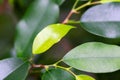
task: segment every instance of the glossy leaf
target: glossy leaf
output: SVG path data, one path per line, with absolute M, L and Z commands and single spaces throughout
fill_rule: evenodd
M 95 79 L 87 75 L 79 75 L 75 78 L 78 78 L 75 80 L 95 80 Z
M 101 0 L 101 3 L 113 2 L 120 2 L 120 0 Z
M 75 80 L 75 77 L 73 75 L 66 71 L 62 69 L 56 68 L 55 69 L 51 69 L 45 72 L 42 77 L 42 80 Z
M 67 64 L 77 69 L 90 72 L 99 73 L 112 72 L 120 69 L 120 47 L 115 45 L 111 45 L 98 42 L 89 42 L 84 44 L 83 44 L 73 49 L 64 56 L 63 61 Z
M 70 30 L 75 27 L 67 25 L 61 24 L 53 24 L 51 25 L 50 25 L 45 28 L 41 31 L 39 32 L 35 39 L 33 43 L 33 54 L 38 54 L 42 53 L 46 51 L 53 45 L 61 40 L 69 31 Z
M 81 23 L 81 25 L 84 29 L 93 34 L 107 38 L 120 38 L 120 14 L 119 16 L 120 12 L 120 3 L 108 3 L 106 4 L 98 5 L 91 8 L 86 11 L 82 16 L 80 21 Z
M 35 0 L 33 3 L 28 9 L 25 15 L 22 20 L 18 23 L 17 28 L 17 33 L 15 41 L 15 47 L 17 54 L 17 56 L 23 58 L 23 59 L 27 59 L 31 57 L 32 55 L 32 43 L 37 33 L 41 30 L 46 26 L 55 22 L 56 22 L 57 19 L 59 14 L 59 9 L 57 4 L 52 0 Z
M 26 77 L 28 72 L 29 67 L 29 63 L 28 62 L 24 62 L 17 58 L 10 58 L 2 60 L 0 62 L 0 80 L 4 80 L 2 79 L 7 80 L 15 80 L 13 79 L 20 80 L 25 80 Z

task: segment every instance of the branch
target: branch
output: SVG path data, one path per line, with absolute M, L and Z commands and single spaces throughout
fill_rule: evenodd
M 32 64 L 32 68 L 46 68 L 46 65 L 38 64 L 40 65 Z
M 102 3 L 100 1 L 92 2 L 91 1 L 93 0 L 91 0 L 85 4 L 82 5 L 75 9 L 76 6 L 78 2 L 78 0 L 76 0 L 76 1 L 72 9 L 69 13 L 68 15 L 62 23 L 64 24 L 68 23 L 68 22 L 70 18 L 74 13 L 78 13 L 79 10 L 87 6 L 99 4 Z
M 74 13 L 79 13 L 75 10 L 71 10 L 68 15 L 62 23 L 64 24 L 68 23 L 68 21 L 70 18 Z

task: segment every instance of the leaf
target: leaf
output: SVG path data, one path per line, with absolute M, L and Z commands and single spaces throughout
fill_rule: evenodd
M 42 80 L 75 80 L 75 77 L 73 75 L 66 71 L 62 69 L 56 68 L 52 69 L 51 69 L 45 72 L 42 77 Z
M 76 80 L 95 80 L 95 79 L 87 75 L 78 75 Z
M 15 47 L 17 54 L 18 57 L 25 59 L 29 59 L 32 55 L 32 45 L 34 38 L 38 32 L 44 28 L 46 26 L 50 24 L 55 23 L 58 17 L 59 11 L 58 5 L 53 1 L 51 0 L 35 0 L 33 3 L 28 9 L 25 15 L 22 20 L 18 23 L 17 28 L 17 33 L 15 41 Z
M 98 73 L 112 72 L 120 69 L 120 47 L 115 45 L 111 45 L 98 42 L 89 42 L 84 44 L 83 44 L 73 49 L 64 56 L 63 61 L 67 64 L 77 69 L 89 72 Z
M 113 2 L 120 2 L 120 0 L 101 0 L 101 3 Z
M 28 62 L 24 62 L 17 58 L 10 58 L 2 60 L 0 62 L 0 80 L 4 80 L 2 79 L 7 80 L 15 80 L 13 79 L 20 80 L 25 80 L 26 77 L 28 72 L 29 67 L 29 63 Z
M 53 45 L 61 40 L 68 32 L 70 30 L 75 27 L 67 25 L 61 24 L 53 24 L 48 26 L 38 33 L 38 34 L 35 38 L 34 42 L 33 43 L 33 54 L 38 54 L 42 53 L 46 51 Z
M 106 4 L 98 5 L 91 8 L 86 11 L 82 16 L 80 22 L 81 20 L 81 24 L 84 29 L 93 34 L 107 38 L 120 38 L 120 14 L 119 16 L 120 12 L 120 3 L 108 3 Z

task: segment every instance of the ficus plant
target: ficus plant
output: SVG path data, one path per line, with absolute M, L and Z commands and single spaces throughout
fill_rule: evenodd
M 116 71 L 120 69 L 120 46 L 114 44 L 110 44 L 101 42 L 87 42 L 79 45 L 72 49 L 67 53 L 65 54 L 63 58 L 59 60 L 52 64 L 35 64 L 34 60 L 34 56 L 35 57 L 44 53 L 57 43 L 71 31 L 78 29 L 79 28 L 72 24 L 75 24 L 80 25 L 82 28 L 91 34 L 96 35 L 99 37 L 101 37 L 109 39 L 115 39 L 119 40 L 120 38 L 120 0 L 89 0 L 79 5 L 78 3 L 84 2 L 81 0 L 76 0 L 71 10 L 62 22 L 56 23 L 58 21 L 59 13 L 59 7 L 62 3 L 63 5 L 64 0 L 34 0 L 26 12 L 23 18 L 21 19 L 17 25 L 15 41 L 15 47 L 16 55 L 13 57 L 1 60 L 0 63 L 0 80 L 25 80 L 29 74 L 37 74 L 40 79 L 41 80 L 96 80 L 96 79 L 88 75 L 84 74 L 77 74 L 71 69 L 76 69 L 82 71 L 93 73 L 108 73 Z M 71 20 L 71 16 L 74 14 L 78 14 L 76 15 L 82 14 L 79 21 L 77 20 Z M 81 13 L 82 10 L 87 7 L 88 9 L 83 13 Z M 60 65 L 63 61 L 67 66 Z M 40 77 L 40 73 L 41 71 L 42 75 Z

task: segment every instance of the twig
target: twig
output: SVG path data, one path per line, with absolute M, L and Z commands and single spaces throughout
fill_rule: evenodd
M 79 1 L 80 0 L 76 0 L 72 8 L 73 11 L 76 7 Z
M 97 2 L 91 2 L 93 3 L 89 2 L 87 3 L 82 5 L 75 9 L 75 11 L 78 11 L 83 8 L 87 6 L 99 4 L 102 2 L 99 1 L 95 1 Z
M 66 16 L 65 20 L 61 23 L 66 24 L 70 18 L 74 13 L 79 13 L 75 10 L 71 10 L 67 17 Z
M 32 64 L 32 68 L 46 68 L 46 66 L 41 64 L 37 65 L 36 64 Z
M 64 24 L 68 23 L 68 22 L 70 18 L 74 13 L 78 13 L 79 10 L 87 6 L 98 4 L 102 3 L 100 1 L 92 2 L 91 1 L 91 0 L 85 4 L 82 5 L 75 9 L 76 6 L 78 2 L 78 0 L 76 0 L 76 1 L 72 9 L 69 13 L 68 15 L 62 23 Z

